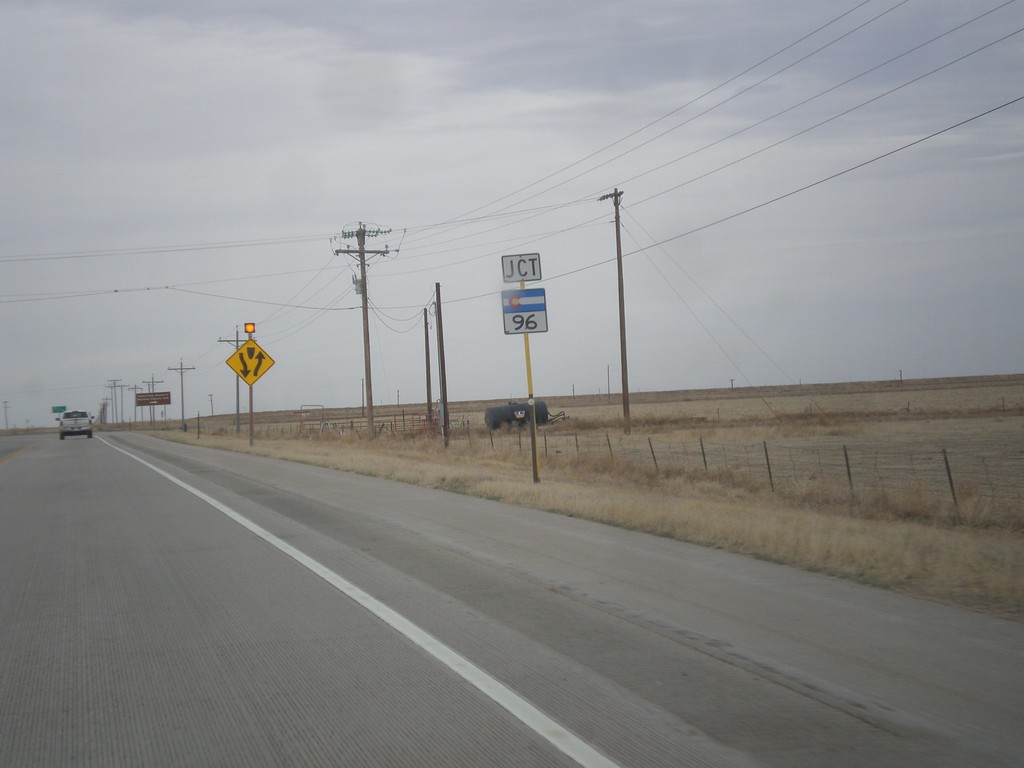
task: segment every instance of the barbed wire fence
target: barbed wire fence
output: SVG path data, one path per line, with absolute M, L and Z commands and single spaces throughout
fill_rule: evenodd
M 1007 512 L 1020 514 L 1024 508 L 1024 452 L 1022 448 L 990 446 L 969 441 L 960 445 L 925 447 L 920 443 L 878 443 L 815 439 L 750 442 L 721 442 L 699 439 L 682 442 L 659 441 L 657 437 L 630 438 L 611 434 L 543 434 L 538 449 L 545 458 L 602 457 L 649 467 L 661 473 L 695 472 L 716 475 L 726 473 L 773 491 L 803 494 L 817 487 L 829 486 L 855 497 L 881 493 L 905 496 L 918 493 L 938 503 L 957 505 L 965 499 L 981 499 Z M 529 451 L 529 441 L 518 431 L 492 433 L 490 443 L 495 450 Z
M 953 508 L 951 519 L 959 520 L 958 506 L 980 505 L 1011 527 L 1024 530 L 1024 441 L 988 441 L 978 435 L 932 445 L 920 440 L 899 440 L 857 437 L 794 437 L 758 442 L 718 441 L 699 438 L 683 441 L 596 433 L 542 432 L 537 447 L 543 459 L 601 458 L 649 468 L 663 475 L 678 474 L 737 482 L 794 497 L 846 496 L 861 500 L 884 497 Z M 480 434 L 480 426 L 471 417 L 452 418 L 452 436 L 500 451 L 529 453 L 530 443 L 528 429 L 504 429 Z M 287 424 L 258 426 L 257 432 L 265 437 L 319 433 L 365 435 L 365 422 L 360 417 L 316 425 Z M 433 426 L 420 416 L 403 412 L 382 420 L 377 431 L 394 435 L 427 434 Z

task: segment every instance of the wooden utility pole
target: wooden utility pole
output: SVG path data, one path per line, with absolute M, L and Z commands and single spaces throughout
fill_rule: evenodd
M 115 423 L 117 420 L 117 404 L 116 391 L 118 383 L 122 381 L 121 379 L 110 379 L 107 383 L 111 390 L 111 406 L 110 423 Z
M 143 382 L 148 385 L 148 391 L 152 394 L 155 390 L 155 384 L 165 382 L 162 380 L 155 380 L 155 374 L 151 374 L 151 379 Z M 150 414 L 150 428 L 155 429 L 155 407 L 151 405 L 149 406 Z
M 235 375 L 236 393 L 236 402 L 235 429 L 236 435 L 240 435 L 240 388 L 241 378 Z M 218 342 L 229 343 L 233 344 L 235 349 L 239 349 L 242 343 L 240 339 L 238 327 L 236 325 L 236 332 L 234 340 L 218 338 Z
M 368 323 L 368 304 L 366 270 L 366 255 L 386 255 L 390 252 L 386 246 L 383 250 L 376 250 L 366 251 L 365 242 L 367 235 L 374 236 L 390 233 L 391 229 L 376 227 L 368 231 L 361 221 L 357 229 L 342 232 L 342 237 L 356 237 L 358 249 L 354 251 L 350 249 L 336 249 L 334 253 L 352 255 L 358 258 L 360 269 L 359 291 L 362 298 L 361 306 L 363 331 L 365 403 L 368 433 L 371 438 L 376 437 L 373 406 L 371 368 L 370 337 Z
M 426 401 L 426 412 L 427 428 L 429 433 L 432 423 L 432 402 L 431 379 L 430 356 L 430 343 L 429 332 L 428 311 L 427 307 L 423 307 L 423 314 L 425 351 Z
M 145 388 L 139 385 L 132 385 L 127 388 L 133 392 L 133 408 L 131 412 L 131 417 L 128 422 L 134 422 L 137 418 L 137 405 L 135 404 L 137 401 L 137 394 Z
M 182 431 L 187 431 L 187 424 L 185 420 L 184 398 L 183 389 L 183 376 L 185 371 L 195 370 L 195 366 L 189 367 L 183 366 L 183 362 L 180 359 L 178 368 L 168 368 L 169 371 L 175 371 L 179 373 L 180 381 L 181 416 L 182 421 L 181 426 Z
M 625 320 L 624 288 L 620 224 L 620 201 L 623 193 L 616 188 L 613 192 L 602 196 L 599 200 L 612 199 L 614 205 L 617 266 L 619 316 L 620 350 L 622 385 L 623 426 L 625 434 L 630 434 L 631 430 L 628 378 L 627 352 Z
M 439 355 L 438 359 L 441 394 L 441 426 L 445 448 L 449 447 L 450 437 L 450 424 L 447 391 L 442 312 L 440 283 L 435 283 L 435 306 L 437 321 L 437 331 Z

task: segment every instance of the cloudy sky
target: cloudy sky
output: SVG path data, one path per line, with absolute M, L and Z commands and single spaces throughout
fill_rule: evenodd
M 368 263 L 374 403 L 422 403 L 425 397 L 423 308 L 429 308 L 433 396 L 439 396 L 433 295 L 440 284 L 450 398 L 520 398 L 527 390 L 522 338 L 503 331 L 501 255 L 540 253 L 549 331 L 530 335 L 534 391 L 549 400 L 620 389 L 614 207 L 604 196 L 620 188 L 630 389 L 634 391 L 1022 372 L 1024 316 L 1024 3 L 1001 0 L 664 0 L 546 2 L 278 0 L 0 0 L 0 393 L 9 427 L 49 424 L 54 404 L 97 411 L 111 383 L 173 392 L 173 413 L 180 414 L 180 367 L 184 367 L 185 414 L 234 411 L 235 375 L 224 362 L 244 321 L 257 322 L 256 339 L 277 363 L 255 386 L 257 409 L 360 405 L 364 375 L 356 258 L 334 252 L 357 245 L 347 234 L 362 222 L 373 232 Z M 133 390 L 115 390 L 130 419 Z

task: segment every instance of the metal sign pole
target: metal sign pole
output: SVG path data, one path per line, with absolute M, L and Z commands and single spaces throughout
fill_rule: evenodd
M 536 410 L 533 389 L 531 360 L 529 338 L 529 333 L 523 333 L 528 397 L 528 403 L 530 411 L 530 428 L 532 463 L 533 479 L 534 483 L 540 483 L 538 459 L 537 442 Z M 520 281 L 520 288 L 525 290 L 525 281 Z
M 254 439 L 254 413 L 253 382 L 247 382 L 249 391 L 249 447 L 253 447 Z M 247 332 L 249 342 L 254 342 L 254 337 L 255 325 L 246 323 L 245 329 Z
M 545 293 L 543 289 L 526 290 L 526 281 L 537 281 L 541 279 L 540 253 L 526 254 L 514 254 L 502 256 L 503 282 L 510 283 L 519 282 L 519 291 L 502 291 L 503 324 L 506 334 L 522 333 L 523 337 L 526 369 L 533 477 L 535 483 L 540 483 L 537 441 L 537 417 L 532 378 L 532 370 L 529 339 L 530 331 L 547 332 Z

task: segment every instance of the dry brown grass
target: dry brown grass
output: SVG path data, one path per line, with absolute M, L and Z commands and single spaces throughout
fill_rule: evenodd
M 670 476 L 610 458 L 589 456 L 542 461 L 540 484 L 534 484 L 528 456 L 512 451 L 490 453 L 467 441 L 454 441 L 446 451 L 437 439 L 381 438 L 373 441 L 357 438 L 260 440 L 250 449 L 245 438 L 203 436 L 199 444 L 313 464 L 552 511 L 732 551 L 930 598 L 956 603 L 1020 620 L 1024 613 L 1024 537 L 1017 532 L 928 524 L 872 512 L 891 504 L 884 498 L 866 498 L 853 505 L 845 498 L 823 498 L 814 503 L 796 503 L 727 477 L 680 473 Z M 189 443 L 187 436 L 175 433 L 175 438 Z

